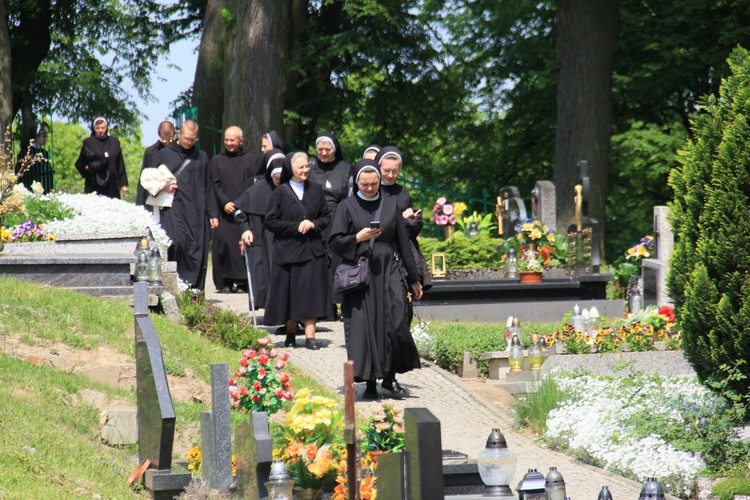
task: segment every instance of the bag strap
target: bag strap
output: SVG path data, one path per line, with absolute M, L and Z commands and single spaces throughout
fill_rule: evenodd
M 292 187 L 289 183 L 286 183 L 286 187 L 287 185 L 291 193 L 292 197 L 299 206 L 305 219 L 309 219 L 309 217 L 307 211 L 305 207 L 297 196 Z
M 174 173 L 174 177 L 177 178 L 180 173 L 185 169 L 191 160 L 190 158 L 185 158 L 181 164 L 178 168 Z

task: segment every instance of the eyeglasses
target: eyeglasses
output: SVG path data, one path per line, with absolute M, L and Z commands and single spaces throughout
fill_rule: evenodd
M 188 138 L 183 136 L 178 139 L 182 142 L 183 142 L 191 144 L 195 143 L 197 141 L 197 137 L 195 138 Z
M 383 174 L 390 175 L 394 175 L 399 173 L 400 171 L 400 169 L 382 169 L 381 172 Z

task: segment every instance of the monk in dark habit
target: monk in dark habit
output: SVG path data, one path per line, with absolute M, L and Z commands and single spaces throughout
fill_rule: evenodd
M 159 152 L 173 142 L 175 134 L 175 129 L 173 124 L 168 121 L 162 121 L 158 127 L 158 132 L 159 140 L 152 145 L 146 148 L 143 158 L 141 171 L 142 169 L 156 167 L 159 165 Z M 147 192 L 139 182 L 136 197 L 136 205 L 143 206 L 147 196 Z
M 119 140 L 108 133 L 108 121 L 103 117 L 98 117 L 93 122 L 91 136 L 84 140 L 79 156 L 75 164 L 77 170 L 84 179 L 84 193 L 96 193 L 100 195 L 118 199 L 128 193 L 128 181 Z
M 192 288 L 198 290 L 203 290 L 205 286 L 210 229 L 217 227 L 219 212 L 216 202 L 216 198 L 210 178 L 207 155 L 195 147 L 199 129 L 197 123 L 192 120 L 185 120 L 179 130 L 178 140 L 159 152 L 159 162 L 168 168 L 175 180 L 166 183 L 162 190 L 173 195 L 171 206 L 164 206 L 160 211 L 160 223 L 172 242 L 168 251 L 168 260 L 176 261 L 178 276 Z
M 247 273 L 238 242 L 242 235 L 239 227 L 234 221 L 235 202 L 244 189 L 253 182 L 254 178 L 263 174 L 260 163 L 255 155 L 245 150 L 243 146 L 244 142 L 242 129 L 237 126 L 229 126 L 224 133 L 224 141 L 225 149 L 211 159 L 209 169 L 219 211 L 219 226 L 213 230 L 212 253 L 212 268 L 214 284 L 219 293 L 247 292 Z

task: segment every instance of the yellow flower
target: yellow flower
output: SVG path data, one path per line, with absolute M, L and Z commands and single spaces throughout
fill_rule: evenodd
M 535 228 L 531 230 L 529 234 L 530 238 L 535 239 L 541 239 L 542 235 L 542 232 L 537 228 Z
M 521 229 L 522 232 L 530 232 L 534 227 L 532 223 L 523 223 Z
M 454 214 L 456 217 L 460 217 L 467 209 L 468 208 L 466 204 L 462 202 L 457 202 L 455 203 L 454 204 Z
M 555 235 L 551 233 L 549 234 L 547 234 L 546 238 L 548 242 L 553 243 L 555 242 Z
M 9 242 L 12 232 L 8 230 L 4 227 L 0 227 L 0 239 L 5 242 Z

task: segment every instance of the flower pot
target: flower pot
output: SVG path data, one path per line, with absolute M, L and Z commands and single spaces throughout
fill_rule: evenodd
M 520 278 L 520 283 L 542 283 L 542 272 L 540 271 L 534 272 L 530 272 L 519 272 Z
M 444 233 L 444 237 L 445 241 L 452 239 L 455 233 L 456 227 L 455 225 L 445 225 L 447 226 L 443 226 Z
M 306 488 L 304 489 L 295 489 L 294 492 L 296 500 L 321 500 L 323 497 L 323 489 Z

